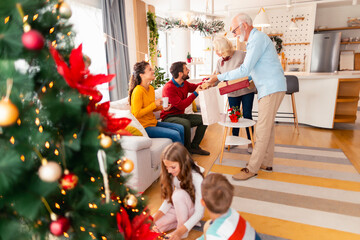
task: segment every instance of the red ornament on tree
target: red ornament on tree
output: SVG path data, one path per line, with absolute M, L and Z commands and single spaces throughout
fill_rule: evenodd
M 43 35 L 42 37 L 41 33 L 36 30 L 31 30 L 22 34 L 22 42 L 24 46 L 24 47 L 30 50 L 39 50 L 43 48 L 44 44 L 45 41 Z
M 70 221 L 65 217 L 60 217 L 55 221 L 51 222 L 50 227 L 50 231 L 53 235 L 58 236 L 60 236 L 70 228 Z
M 78 177 L 73 173 L 71 173 L 67 170 L 65 170 L 64 175 L 62 177 L 59 181 L 62 188 L 62 189 L 67 190 L 69 190 L 74 189 L 78 182 Z

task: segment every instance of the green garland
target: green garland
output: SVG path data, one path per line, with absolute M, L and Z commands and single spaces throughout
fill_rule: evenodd
M 279 37 L 277 36 L 270 36 L 270 39 L 274 42 L 276 43 L 275 47 L 278 54 L 281 52 L 283 46 L 282 45 L 283 40 Z
M 150 60 L 153 66 L 155 66 L 155 58 L 157 55 L 157 50 L 158 40 L 159 36 L 158 29 L 156 21 L 156 17 L 155 14 L 149 11 L 147 13 L 147 24 L 149 27 L 150 32 L 149 35 L 149 46 Z
M 196 31 L 198 31 L 205 36 L 208 36 L 219 32 L 224 31 L 224 22 L 220 20 L 207 21 L 203 21 L 199 18 L 192 20 L 190 24 L 186 24 L 180 19 L 173 19 L 165 18 L 160 21 L 159 26 L 159 30 L 164 31 L 169 30 L 173 28 L 181 28 L 190 29 Z

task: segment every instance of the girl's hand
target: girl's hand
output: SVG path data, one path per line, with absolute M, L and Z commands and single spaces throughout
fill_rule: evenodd
M 156 107 L 158 107 L 162 106 L 162 102 L 163 102 L 161 98 L 155 100 Z
M 169 103 L 167 108 L 163 108 L 164 111 L 169 111 L 172 107 L 171 103 L 170 105 Z
M 181 240 L 181 236 L 177 236 L 179 235 L 175 232 L 171 233 L 170 235 L 166 235 L 170 238 L 167 239 L 172 240 Z

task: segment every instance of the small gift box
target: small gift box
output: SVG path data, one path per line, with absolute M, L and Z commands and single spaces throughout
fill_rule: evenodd
M 217 86 L 219 89 L 220 94 L 222 95 L 239 90 L 250 86 L 248 77 L 243 77 L 245 78 L 234 79 L 236 80 L 224 81 L 220 82 Z

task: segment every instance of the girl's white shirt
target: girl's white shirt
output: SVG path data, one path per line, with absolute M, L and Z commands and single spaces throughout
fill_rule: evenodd
M 192 171 L 192 178 L 193 184 L 195 188 L 195 202 L 194 206 L 195 210 L 193 215 L 186 221 L 184 225 L 188 230 L 189 231 L 201 220 L 204 214 L 204 208 L 201 203 L 201 184 L 203 180 L 203 177 L 198 173 L 194 171 Z M 166 200 L 164 200 L 159 210 L 165 214 L 166 214 L 171 207 L 173 207 L 173 205 Z M 180 184 L 180 182 L 176 176 L 175 178 L 174 176 L 172 185 L 176 190 L 176 188 L 181 189 Z

